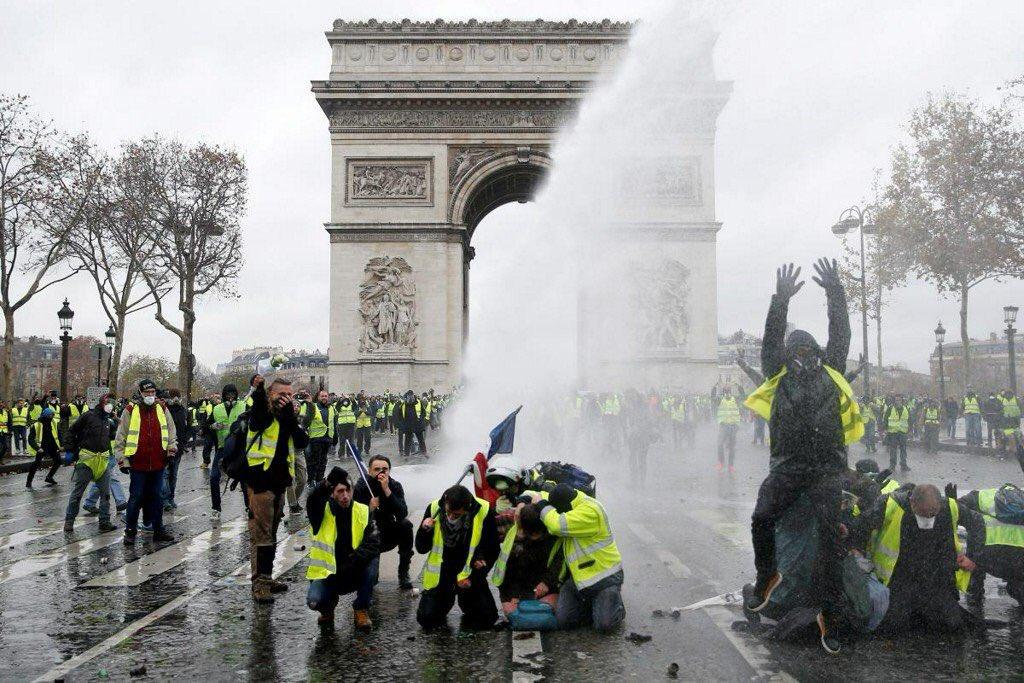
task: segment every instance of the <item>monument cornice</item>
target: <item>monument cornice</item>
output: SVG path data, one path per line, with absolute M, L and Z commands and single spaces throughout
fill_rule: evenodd
M 311 81 L 311 90 L 319 98 L 344 97 L 359 93 L 394 93 L 398 94 L 421 93 L 443 93 L 447 94 L 464 93 L 531 93 L 584 94 L 594 85 L 592 80 L 540 79 L 514 80 L 506 79 L 459 79 L 453 78 L 446 80 L 423 80 L 385 79 L 366 80 L 358 79 L 344 79 Z
M 515 21 L 508 19 L 497 21 L 480 21 L 475 19 L 459 22 L 438 19 L 431 21 L 415 21 L 408 19 L 397 21 L 379 21 L 373 18 L 363 21 L 335 20 L 331 30 L 325 33 L 329 40 L 343 40 L 347 38 L 408 39 L 418 37 L 436 39 L 450 36 L 462 39 L 470 37 L 496 37 L 534 41 L 538 38 L 571 36 L 580 38 L 607 39 L 621 41 L 628 38 L 636 22 L 614 22 L 609 19 L 589 22 L 572 19 L 564 21 L 552 21 L 539 19 L 531 21 Z
M 411 99 L 390 99 L 383 101 L 372 99 L 320 99 L 320 104 L 327 116 L 331 133 L 357 132 L 452 132 L 481 130 L 486 131 L 553 132 L 569 121 L 576 112 L 576 100 L 561 98 L 534 99 L 526 98 L 481 98 L 477 99 L 429 98 Z
M 466 240 L 466 227 L 448 223 L 325 223 L 324 227 L 330 235 L 330 243 L 373 242 L 429 242 L 462 243 Z

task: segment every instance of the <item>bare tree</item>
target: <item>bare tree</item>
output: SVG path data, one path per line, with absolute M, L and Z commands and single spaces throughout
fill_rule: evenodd
M 970 291 L 987 280 L 1024 275 L 1024 242 L 1011 233 L 1012 222 L 1007 218 L 1006 195 L 1014 177 L 1024 177 L 1018 165 L 1022 156 L 1020 131 L 1015 127 L 1011 111 L 1005 104 L 983 109 L 974 101 L 951 93 L 938 97 L 929 96 L 925 104 L 913 113 L 909 125 L 910 142 L 893 150 L 891 179 L 883 195 L 882 210 L 891 219 L 893 241 L 909 259 L 916 274 L 936 286 L 941 293 L 956 297 L 960 304 L 960 334 L 963 347 L 963 384 L 969 385 L 971 376 L 968 319 Z M 1016 193 L 1020 195 L 1024 188 L 1017 186 Z
M 76 270 L 57 270 L 67 257 L 67 246 L 70 236 L 81 227 L 99 176 L 95 150 L 85 136 L 68 138 L 60 134 L 49 124 L 31 114 L 27 96 L 0 96 L 0 305 L 5 325 L 0 378 L 0 395 L 8 396 L 12 381 L 15 329 L 14 314 L 40 292 L 73 276 Z
M 192 353 L 197 301 L 208 294 L 235 296 L 234 284 L 242 265 L 242 243 L 239 223 L 247 206 L 247 170 L 244 160 L 234 151 L 201 143 L 193 147 L 154 137 L 125 145 L 121 159 L 126 163 L 124 194 L 132 216 L 153 236 L 154 249 L 148 258 L 136 258 L 142 276 L 155 299 L 157 321 L 180 339 L 179 385 L 188 393 L 195 361 Z M 181 323 L 172 321 L 162 300 L 163 290 L 168 287 L 177 294 L 175 304 L 181 315 Z

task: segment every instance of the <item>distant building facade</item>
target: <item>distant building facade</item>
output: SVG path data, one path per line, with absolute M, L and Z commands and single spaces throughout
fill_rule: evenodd
M 28 337 L 15 337 L 13 352 L 14 371 L 12 392 L 13 396 L 29 398 L 55 387 L 45 386 L 47 375 L 52 376 L 52 371 L 59 368 L 62 347 L 49 338 L 32 335 Z
M 268 359 L 275 354 L 283 352 L 281 346 L 256 346 L 252 347 L 233 350 L 231 360 L 217 365 L 217 374 L 222 375 L 248 371 L 254 373 L 259 362 Z
M 977 392 L 1000 391 L 1010 386 L 1010 364 L 1008 343 L 1006 337 L 992 332 L 986 340 L 970 340 L 971 368 L 971 384 Z M 959 393 L 963 391 L 963 346 L 961 341 L 947 341 L 943 346 L 943 362 L 947 393 Z M 1019 337 L 1015 339 L 1016 370 L 1018 391 L 1024 387 L 1024 370 L 1021 366 L 1021 355 L 1024 339 Z M 937 385 L 939 380 L 938 345 L 933 348 L 929 360 L 930 372 Z

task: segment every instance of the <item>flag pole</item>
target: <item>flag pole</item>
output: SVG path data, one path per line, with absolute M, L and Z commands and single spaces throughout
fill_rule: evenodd
M 362 479 L 368 490 L 372 495 L 372 489 L 364 473 L 360 463 L 352 448 L 351 443 L 349 439 L 345 439 L 346 450 L 352 458 Z

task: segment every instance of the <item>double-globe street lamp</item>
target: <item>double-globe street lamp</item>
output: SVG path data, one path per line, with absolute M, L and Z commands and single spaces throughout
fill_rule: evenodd
M 945 391 L 944 370 L 944 358 L 943 347 L 946 331 L 940 320 L 934 332 L 938 348 L 939 375 L 940 395 L 940 403 L 944 406 L 946 395 Z
M 832 232 L 838 236 L 843 236 L 855 229 L 859 230 L 860 252 L 860 295 L 861 301 L 864 369 L 863 374 L 865 395 L 870 396 L 870 377 L 868 335 L 868 312 L 866 296 L 866 280 L 865 247 L 864 236 L 877 234 L 877 226 L 868 218 L 869 206 L 862 210 L 859 206 L 852 206 L 841 213 L 839 219 L 832 227 Z
M 1015 363 L 1015 337 L 1016 330 L 1013 326 L 1019 310 L 1017 306 L 1004 306 L 1004 320 L 1007 325 L 1005 332 L 1007 336 L 1008 342 L 1009 378 L 1010 383 L 1009 386 L 1014 396 L 1017 396 L 1017 383 Z
M 70 334 L 74 312 L 70 307 L 67 299 L 65 299 L 62 307 L 57 314 L 60 322 L 62 350 L 60 382 L 60 398 L 63 403 L 67 403 L 67 387 L 68 357 L 69 343 L 72 338 Z

